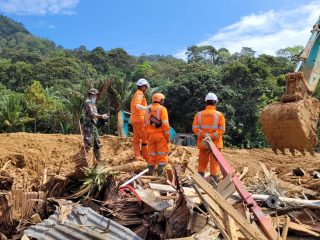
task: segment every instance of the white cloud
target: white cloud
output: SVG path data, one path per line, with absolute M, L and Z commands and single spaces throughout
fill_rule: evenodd
M 56 28 L 55 25 L 49 25 L 48 28 L 51 29 L 55 29 Z
M 57 14 L 74 14 L 74 8 L 76 7 L 80 0 L 0 0 L 0 10 L 4 12 L 19 15 L 36 15 Z
M 257 14 L 253 14 L 242 17 L 239 21 L 220 30 L 208 39 L 197 44 L 198 46 L 207 45 L 211 45 L 218 49 L 218 48 L 225 47 L 232 53 L 240 51 L 242 47 L 250 47 L 259 54 L 264 53 L 274 55 L 276 51 L 282 48 L 298 45 L 305 45 L 310 35 L 310 31 L 313 25 L 318 19 L 320 12 L 320 0 L 317 0 L 293 9 L 274 11 L 276 10 L 271 10 Z M 176 57 L 186 59 L 185 50 L 179 52 L 175 55 Z

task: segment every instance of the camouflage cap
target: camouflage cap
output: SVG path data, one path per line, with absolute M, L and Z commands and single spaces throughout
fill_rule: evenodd
M 88 94 L 96 95 L 100 93 L 99 92 L 97 89 L 93 88 L 91 88 L 88 92 Z

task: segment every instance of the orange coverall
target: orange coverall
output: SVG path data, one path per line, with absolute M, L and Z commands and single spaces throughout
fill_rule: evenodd
M 195 115 L 192 127 L 193 131 L 198 137 L 197 144 L 199 151 L 199 155 L 198 172 L 203 173 L 206 171 L 208 163 L 210 159 L 210 176 L 219 176 L 219 166 L 213 155 L 209 151 L 205 145 L 202 142 L 206 135 L 209 134 L 213 142 L 220 151 L 223 147 L 223 143 L 222 136 L 225 131 L 225 120 L 224 116 L 221 112 L 217 111 L 215 106 L 208 105 L 205 110 L 199 112 Z
M 145 111 L 136 108 L 136 105 L 139 104 L 143 106 L 147 106 L 147 102 L 143 92 L 142 90 L 138 89 L 135 93 L 131 101 L 131 107 L 130 105 L 131 114 L 130 121 L 133 127 L 133 146 L 135 158 L 138 159 L 142 157 L 146 160 L 148 159 L 148 143 L 147 138 L 145 132 L 144 122 L 145 115 Z M 140 141 L 141 143 L 141 149 L 140 146 Z
M 155 166 L 159 164 L 165 164 L 168 162 L 169 146 L 168 146 L 170 139 L 170 127 L 168 117 L 168 113 L 166 108 L 158 103 L 153 103 L 151 108 L 146 112 L 145 122 L 147 134 L 149 145 L 149 160 L 146 162 L 150 165 Z M 159 128 L 154 127 L 150 121 L 151 115 L 161 120 L 162 124 Z

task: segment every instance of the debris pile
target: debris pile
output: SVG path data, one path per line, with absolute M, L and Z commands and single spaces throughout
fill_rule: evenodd
M 285 157 L 279 157 L 280 161 L 270 165 L 270 160 L 266 154 L 256 154 L 257 161 L 248 162 L 234 161 L 237 155 L 251 154 L 245 150 L 226 149 L 222 154 L 215 152 L 209 141 L 207 144 L 220 163 L 222 175 L 219 183 L 214 187 L 196 172 L 197 149 L 172 145 L 170 157 L 170 164 L 166 169 L 166 177 L 149 176 L 146 163 L 141 161 L 134 162 L 130 140 L 108 136 L 101 138 L 109 143 L 104 145 L 105 163 L 97 166 L 93 162 L 90 153 L 86 153 L 79 142 L 73 138 L 73 149 L 64 161 L 56 149 L 51 162 L 42 160 L 43 168 L 37 167 L 30 158 L 21 152 L 5 150 L 7 155 L 0 157 L 0 231 L 1 239 L 117 239 L 174 239 L 178 238 L 193 239 L 289 239 L 289 236 L 302 236 L 302 239 L 312 239 L 320 237 L 320 203 L 317 187 L 320 182 L 317 173 L 319 169 L 307 167 L 296 162 L 288 168 Z M 35 174 L 29 169 L 30 165 L 39 171 Z M 17 164 L 17 159 L 24 159 L 24 165 Z M 30 148 L 28 151 L 33 153 L 40 150 Z M 296 155 L 295 159 L 304 160 Z M 316 154 L 315 161 L 320 158 Z M 29 178 L 34 178 L 32 184 Z

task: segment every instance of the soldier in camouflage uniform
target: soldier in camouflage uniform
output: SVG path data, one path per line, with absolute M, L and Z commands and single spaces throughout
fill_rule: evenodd
M 101 146 L 99 139 L 99 137 L 97 127 L 97 123 L 98 119 L 102 119 L 104 120 L 108 119 L 109 116 L 106 114 L 101 114 L 103 115 L 98 114 L 96 104 L 97 97 L 99 93 L 97 89 L 93 88 L 91 88 L 88 92 L 88 97 L 85 102 L 84 108 L 85 114 L 85 118 L 83 126 L 84 143 L 87 153 L 93 146 L 93 149 L 94 155 L 97 161 L 101 161 L 101 154 L 100 150 Z

